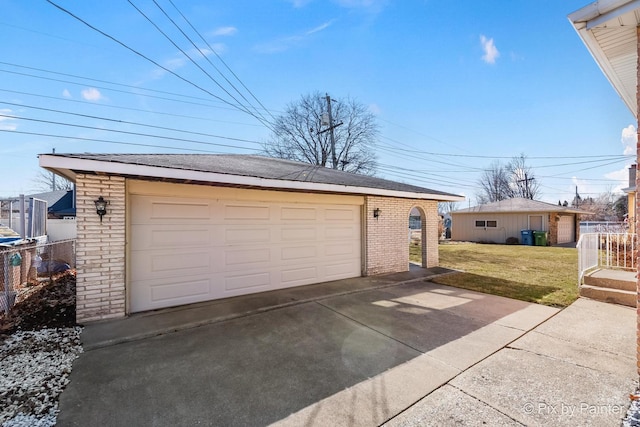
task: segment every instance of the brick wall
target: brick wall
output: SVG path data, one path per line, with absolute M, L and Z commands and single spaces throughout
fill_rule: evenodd
M 119 177 L 78 174 L 76 182 L 77 198 L 76 202 L 77 220 L 77 292 L 77 303 L 76 318 L 79 323 L 89 321 L 121 317 L 125 316 L 125 178 Z M 107 212 L 101 221 L 96 212 L 94 201 L 101 195 L 108 201 Z
M 438 265 L 438 225 L 437 202 L 431 201 L 373 196 L 366 196 L 365 201 L 365 250 L 366 258 L 365 262 L 364 275 L 372 275 L 392 272 L 407 271 L 409 267 L 409 213 L 414 206 L 420 209 L 422 218 L 422 237 L 423 263 L 426 262 L 426 267 L 433 267 Z M 373 213 L 376 208 L 380 209 L 380 216 L 375 219 Z
M 637 322 L 636 329 L 637 333 L 636 338 L 636 367 L 638 371 L 640 375 L 640 298 L 637 297 L 640 296 L 640 262 L 636 262 L 638 272 L 636 282 L 636 303 L 637 310 L 636 321 Z M 640 26 L 636 28 L 636 48 L 638 55 L 636 66 L 636 99 L 637 111 L 640 111 Z M 636 122 L 636 127 L 638 130 L 638 141 L 636 144 L 636 164 L 640 165 L 640 127 Z M 640 173 L 636 173 L 636 189 L 640 189 Z M 640 212 L 640 197 L 636 197 L 636 207 L 635 212 Z M 636 230 L 640 230 L 640 215 L 636 215 Z M 635 259 L 638 260 L 638 253 L 636 249 Z

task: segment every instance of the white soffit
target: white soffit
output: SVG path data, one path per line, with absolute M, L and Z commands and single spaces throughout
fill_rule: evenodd
M 637 117 L 637 102 L 636 98 L 637 76 L 637 32 L 636 28 L 640 23 L 640 0 L 599 0 L 569 15 L 569 19 L 603 72 L 625 103 L 634 116 Z
M 309 182 L 305 181 L 292 181 L 200 171 L 113 162 L 102 162 L 102 161 L 41 154 L 39 158 L 40 166 L 60 174 L 75 182 L 75 171 L 85 171 L 126 176 L 134 176 L 202 182 L 215 184 L 287 190 L 317 192 L 324 192 L 342 194 L 360 194 L 441 201 L 465 201 L 463 196 L 411 192 L 374 188 Z

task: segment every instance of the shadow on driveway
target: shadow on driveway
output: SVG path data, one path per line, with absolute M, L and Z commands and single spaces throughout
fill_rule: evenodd
M 361 285 L 358 292 L 349 292 L 357 278 L 303 289 L 316 295 L 310 299 L 248 314 L 242 310 L 240 317 L 117 344 L 100 346 L 85 352 L 74 364 L 70 383 L 61 396 L 58 425 L 155 425 L 160 426 L 191 425 L 266 425 L 285 418 L 306 407 L 394 368 L 400 367 L 430 351 L 440 359 L 436 362 L 456 374 L 462 369 L 444 348 L 452 344 L 453 354 L 466 347 L 470 354 L 464 355 L 465 365 L 492 353 L 524 332 L 544 320 L 541 315 L 525 321 L 526 328 L 518 329 L 520 322 L 512 317 L 532 306 L 527 303 L 426 282 L 422 276 L 413 271 L 393 279 L 370 281 L 372 286 Z M 489 348 L 475 341 L 468 345 L 462 342 L 500 319 L 510 319 L 508 325 L 491 331 L 492 335 L 504 333 L 503 339 L 496 339 L 496 348 Z M 88 326 L 85 332 L 90 339 L 91 331 L 120 330 L 117 321 Z M 410 405 L 413 401 L 385 402 L 390 411 Z M 226 313 L 223 301 L 208 305 L 212 317 L 219 309 Z M 167 317 L 180 318 L 179 309 L 160 313 L 168 325 Z M 291 295 L 292 290 L 281 290 L 282 295 Z M 387 400 L 404 398 L 395 394 Z M 270 293 L 262 298 L 273 298 L 275 294 Z M 201 312 L 206 312 L 207 306 L 200 306 Z M 132 319 L 122 319 L 124 326 Z M 381 421 L 391 414 L 383 413 Z

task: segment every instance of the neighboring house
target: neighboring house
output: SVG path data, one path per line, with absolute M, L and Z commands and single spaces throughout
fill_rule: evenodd
M 521 230 L 528 230 L 544 231 L 548 232 L 547 241 L 549 245 L 563 244 L 576 242 L 579 237 L 580 214 L 589 213 L 576 209 L 523 198 L 513 198 L 459 210 L 452 212 L 452 240 L 493 243 L 506 243 L 508 238 L 515 238 L 521 243 Z
M 44 154 L 39 156 L 41 166 L 70 180 L 76 184 L 77 252 L 77 320 L 81 322 L 126 316 L 130 313 L 346 278 L 409 270 L 409 246 L 407 240 L 410 212 L 415 207 L 421 216 L 422 266 L 438 266 L 438 201 L 461 201 L 463 197 L 406 184 L 290 161 L 258 156 L 231 155 L 123 154 Z M 105 215 L 98 215 L 95 202 L 101 197 L 108 203 Z
M 76 218 L 75 195 L 74 190 L 59 190 L 49 192 L 34 194 L 27 197 L 34 198 L 46 201 L 48 206 L 47 213 L 47 237 L 49 242 L 53 242 L 76 238 L 77 234 L 75 216 Z
M 640 72 L 640 67 L 638 63 L 638 53 L 640 49 L 640 3 L 635 0 L 598 0 L 569 15 L 570 21 L 605 75 L 631 112 L 636 120 L 636 129 L 638 129 L 638 115 L 640 100 L 640 91 L 638 87 L 638 76 Z M 640 374 L 640 316 L 638 322 L 636 346 L 638 358 L 638 370 Z M 638 229 L 639 216 L 635 214 L 635 228 Z
M 29 195 L 28 198 L 34 198 L 46 201 L 48 208 L 48 219 L 55 219 L 72 218 L 76 215 L 74 190 L 56 190 L 58 191 L 53 191 Z
M 635 164 L 629 167 L 629 178 L 628 187 L 622 189 L 627 195 L 627 215 L 626 220 L 628 224 L 628 233 L 635 233 L 636 227 L 636 173 L 637 165 Z

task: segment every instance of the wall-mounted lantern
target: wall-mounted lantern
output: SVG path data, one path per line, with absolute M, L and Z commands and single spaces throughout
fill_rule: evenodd
M 94 201 L 96 209 L 96 213 L 98 214 L 100 218 L 100 222 L 102 222 L 102 217 L 107 213 L 106 208 L 108 201 L 106 200 L 101 196 L 96 200 Z
M 377 219 L 380 215 L 381 211 L 380 208 L 375 208 L 373 211 L 373 217 Z

